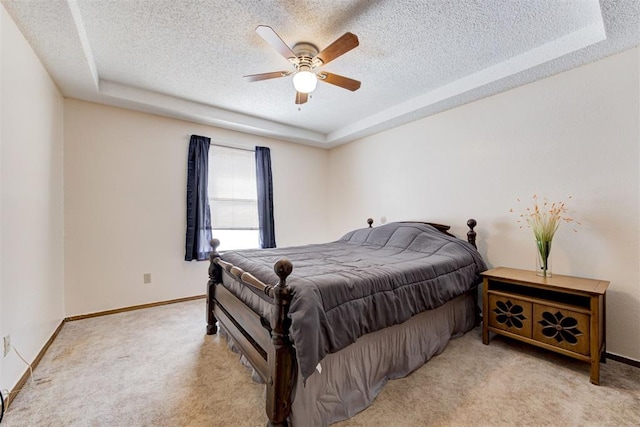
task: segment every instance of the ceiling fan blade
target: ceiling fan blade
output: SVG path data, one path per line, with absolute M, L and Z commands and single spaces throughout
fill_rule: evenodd
M 295 104 L 303 104 L 307 102 L 308 100 L 308 93 L 296 92 L 296 97 Z
M 261 25 L 256 28 L 256 32 L 268 43 L 278 52 L 287 59 L 296 57 L 295 53 L 289 47 L 270 26 Z
M 243 76 L 243 79 L 248 82 L 252 82 L 270 79 L 288 76 L 292 72 L 288 71 L 276 71 L 278 72 L 273 72 L 251 75 L 247 75 Z
M 322 61 L 324 65 L 337 58 L 347 52 L 358 46 L 359 42 L 357 36 L 352 33 L 347 32 L 316 55 L 314 59 L 318 58 Z
M 332 74 L 327 72 L 323 72 L 318 74 L 320 80 L 343 88 L 351 91 L 355 91 L 359 89 L 362 83 L 359 81 L 342 76 L 336 74 Z

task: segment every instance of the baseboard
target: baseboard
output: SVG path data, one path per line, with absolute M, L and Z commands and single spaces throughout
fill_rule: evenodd
M 64 321 L 73 321 L 96 317 L 120 313 L 130 311 L 142 309 L 183 302 L 206 298 L 206 295 L 195 295 L 197 296 L 187 297 L 150 303 L 140 305 L 132 306 L 109 310 L 67 317 Z
M 63 319 L 37 355 L 31 364 L 31 369 L 35 370 L 46 352 L 60 332 L 65 322 L 101 316 L 147 308 L 200 299 L 206 298 L 206 295 L 198 295 L 196 296 L 188 297 L 151 303 L 127 307 L 99 312 L 81 315 L 67 317 Z M 30 372 L 28 368 L 17 383 L 9 392 L 7 400 L 5 403 L 5 412 L 13 400 L 24 386 L 30 377 Z
M 640 361 L 632 359 L 622 356 L 606 352 L 606 358 L 609 359 L 626 364 L 631 366 L 640 368 Z
M 57 327 L 51 336 L 44 345 L 36 356 L 31 364 L 31 371 L 35 370 L 37 366 L 38 366 L 44 355 L 55 339 L 58 335 L 62 328 L 65 321 L 64 318 Z M 30 377 L 30 370 L 27 369 L 13 388 L 9 392 L 7 400 L 5 403 L 5 413 L 13 400 L 24 386 Z

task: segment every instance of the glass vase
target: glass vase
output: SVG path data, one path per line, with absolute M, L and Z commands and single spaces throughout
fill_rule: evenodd
M 537 250 L 536 251 L 536 275 L 547 278 L 552 276 L 551 261 L 550 251 L 551 249 L 551 241 L 536 241 Z

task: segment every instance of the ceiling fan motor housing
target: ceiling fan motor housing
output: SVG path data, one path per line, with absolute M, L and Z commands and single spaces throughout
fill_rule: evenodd
M 310 43 L 306 42 L 299 42 L 293 46 L 292 50 L 295 54 L 297 58 L 290 58 L 290 60 L 298 70 L 310 70 L 319 66 L 322 65 L 322 61 L 318 58 L 314 59 L 319 52 L 319 49 L 314 45 Z

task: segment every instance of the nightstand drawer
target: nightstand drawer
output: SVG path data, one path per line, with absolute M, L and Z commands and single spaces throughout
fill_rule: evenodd
M 532 303 L 524 301 L 508 296 L 497 295 L 489 293 L 489 326 L 510 332 L 528 338 L 532 338 Z
M 533 339 L 542 342 L 587 356 L 590 356 L 590 316 L 586 314 L 575 312 L 570 310 L 557 308 L 538 304 L 534 304 L 533 311 Z

